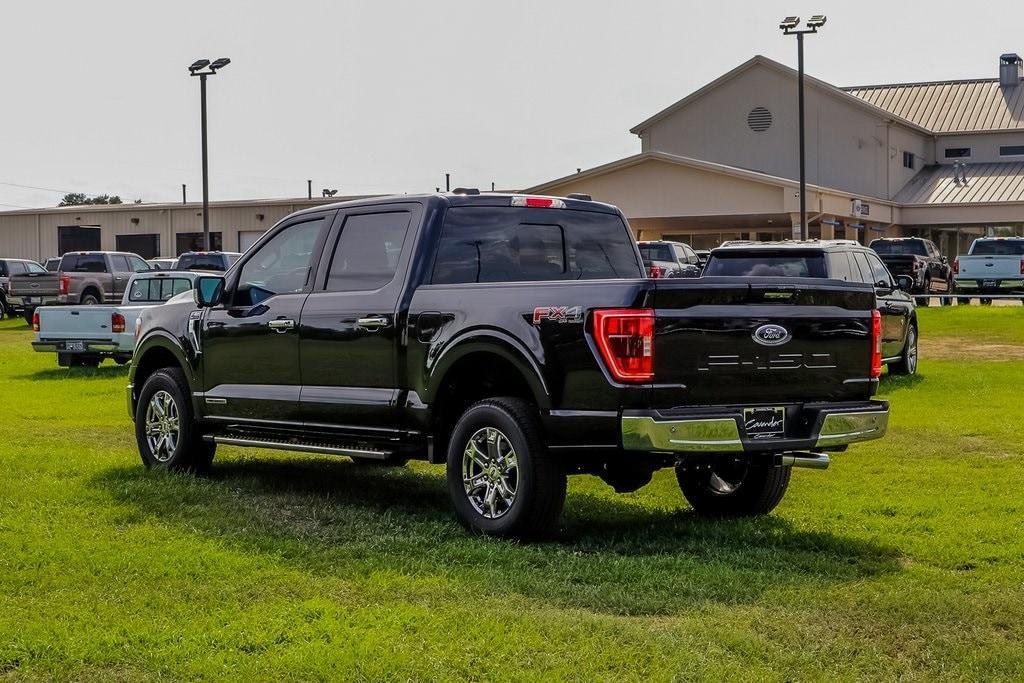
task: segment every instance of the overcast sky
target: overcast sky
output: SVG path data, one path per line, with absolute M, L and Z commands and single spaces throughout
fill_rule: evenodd
M 1024 2 L 803 2 L 570 1 L 506 2 L 469 1 L 399 2 L 113 2 L 75 1 L 5 3 L 0 118 L 0 204 L 19 206 L 53 206 L 62 193 L 21 187 L 117 194 L 126 200 L 175 201 L 187 182 L 190 200 L 201 198 L 198 79 L 188 77 L 186 66 L 198 58 L 230 57 L 233 63 L 209 81 L 211 199 L 304 196 L 307 177 L 342 194 L 432 191 L 450 170 L 455 185 L 508 188 L 524 187 L 638 152 L 640 143 L 627 129 L 757 53 L 796 66 L 796 40 L 781 35 L 776 25 L 785 14 L 827 13 L 828 21 L 821 34 L 806 40 L 807 72 L 837 85 L 996 76 L 1000 52 L 1024 52 Z

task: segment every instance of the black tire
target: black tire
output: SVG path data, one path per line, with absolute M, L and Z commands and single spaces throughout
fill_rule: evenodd
M 11 308 L 10 310 L 8 303 L 2 294 L 0 294 L 0 320 L 4 319 L 4 318 L 9 316 L 13 316 L 14 312 Z
M 98 305 L 100 302 L 100 298 L 92 291 L 90 290 L 82 294 L 79 304 L 84 305 Z
M 128 364 L 131 360 L 131 356 L 114 356 L 113 359 L 117 365 L 122 366 Z
M 187 380 L 180 369 L 171 367 L 158 370 L 148 377 L 140 392 L 135 414 L 135 432 L 141 459 L 147 469 L 161 469 L 197 473 L 208 470 L 215 456 L 216 444 L 204 441 L 193 412 Z M 177 416 L 177 437 L 171 445 L 166 442 L 156 444 L 155 451 L 147 433 L 147 415 L 154 400 L 158 395 L 166 416 L 171 414 L 164 399 L 168 398 L 173 402 L 174 412 Z M 171 431 L 171 426 L 165 422 L 166 434 Z M 160 410 L 154 410 L 153 415 L 158 417 Z
M 497 537 L 527 539 L 543 537 L 552 531 L 562 511 L 566 495 L 567 475 L 562 464 L 550 456 L 543 442 L 536 408 L 523 400 L 512 398 L 493 398 L 474 403 L 461 415 L 452 432 L 447 451 L 447 476 L 449 492 L 457 519 L 467 529 L 473 532 Z M 464 457 L 473 476 L 481 483 L 468 491 L 463 478 Z M 467 456 L 472 440 L 484 448 L 476 451 L 482 458 Z M 482 462 L 490 469 L 490 475 L 477 465 Z M 497 491 L 511 492 L 511 503 L 504 494 Z M 493 488 L 490 505 L 485 500 Z
M 991 298 L 987 298 L 984 297 L 980 298 L 980 304 L 984 306 L 988 306 L 992 305 L 993 301 L 993 299 Z
M 916 374 L 918 362 L 918 331 L 916 325 L 911 325 L 908 331 L 907 340 L 902 352 L 899 360 L 888 363 L 889 373 L 899 375 L 911 375 Z
M 70 354 L 70 367 L 74 367 L 97 368 L 102 361 L 102 358 L 98 356 L 88 355 L 78 355 Z
M 677 480 L 684 496 L 697 514 L 710 517 L 749 517 L 769 514 L 782 499 L 788 487 L 792 468 L 787 466 L 776 466 L 756 465 L 745 459 L 737 459 L 721 456 L 718 462 L 702 465 L 679 464 L 675 467 Z
M 954 283 L 952 279 L 947 281 L 946 290 L 947 295 L 941 300 L 943 306 L 950 306 L 953 304 L 953 300 L 950 295 L 955 294 L 955 287 Z
M 354 456 L 350 456 L 353 463 L 362 466 L 391 467 L 402 467 L 406 465 L 409 459 L 398 455 L 393 454 L 383 459 L 378 459 Z
M 72 354 L 64 352 L 57 352 L 57 362 L 59 367 L 68 368 L 72 366 L 72 362 L 73 358 Z
M 33 325 L 34 309 L 31 310 L 27 309 L 23 311 L 22 317 L 25 321 L 30 327 Z

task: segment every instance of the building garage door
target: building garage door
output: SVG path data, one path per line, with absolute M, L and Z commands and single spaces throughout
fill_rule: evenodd
M 150 259 L 160 257 L 160 238 L 159 234 L 134 234 L 132 235 L 116 235 L 116 247 L 118 251 L 133 253 L 138 255 L 145 259 Z
M 101 251 L 101 230 L 99 226 L 79 226 L 58 226 L 58 255 L 62 255 L 68 252 L 77 251 Z
M 175 255 L 179 256 L 183 253 L 190 251 L 203 251 L 203 232 L 194 232 L 192 233 L 178 233 L 176 236 L 176 251 Z M 210 250 L 215 251 L 220 251 L 223 249 L 222 244 L 222 232 L 210 232 Z
M 238 236 L 238 251 L 244 253 L 264 234 L 264 231 L 239 231 Z

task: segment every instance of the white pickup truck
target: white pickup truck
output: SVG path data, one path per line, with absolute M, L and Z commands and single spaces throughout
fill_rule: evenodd
M 992 299 L 985 299 L 985 295 L 1012 294 L 1024 294 L 1024 237 L 987 237 L 975 239 L 966 255 L 958 256 L 954 262 L 954 278 L 957 292 L 963 294 L 975 294 L 981 296 L 983 303 L 990 303 Z
M 32 314 L 35 339 L 32 343 L 34 351 L 56 353 L 60 367 L 82 366 L 95 367 L 105 358 L 111 358 L 120 365 L 130 361 L 134 350 L 136 322 L 143 311 L 155 306 L 164 304 L 176 296 L 191 291 L 197 278 L 205 274 L 200 272 L 146 271 L 132 276 L 127 285 L 120 305 L 41 306 Z

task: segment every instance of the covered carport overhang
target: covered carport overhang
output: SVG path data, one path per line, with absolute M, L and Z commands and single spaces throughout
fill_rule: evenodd
M 799 234 L 799 203 L 798 184 L 794 181 L 753 171 L 657 152 L 646 152 L 529 188 L 525 192 L 563 196 L 573 193 L 589 194 L 594 200 L 619 206 L 640 239 L 656 239 L 668 234 L 738 232 L 745 238 L 788 238 Z M 855 239 L 870 226 L 879 232 L 886 232 L 894 221 L 894 205 L 874 198 L 860 204 L 870 205 L 871 219 L 852 213 L 854 196 L 831 189 L 808 186 L 808 221 L 812 235 L 826 238 L 846 237 Z

